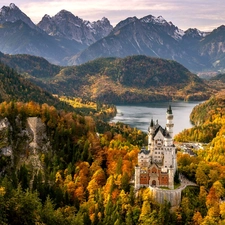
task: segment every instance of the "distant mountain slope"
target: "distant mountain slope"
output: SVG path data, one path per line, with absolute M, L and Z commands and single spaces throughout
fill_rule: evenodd
M 23 21 L 25 23 L 31 28 L 36 30 L 41 31 L 31 20 L 28 16 L 21 11 L 14 3 L 9 3 L 11 4 L 7 7 L 8 6 L 3 6 L 0 11 L 0 24 L 4 24 L 6 22 L 13 22 L 13 23 L 19 20 Z
M 45 59 L 44 58 L 30 55 L 26 55 L 22 54 L 14 55 L 4 54 L 0 52 L 0 61 L 5 64 L 14 69 L 18 72 L 21 73 L 26 76 L 31 76 L 36 78 L 41 77 L 44 79 L 46 78 L 53 77 L 59 73 L 62 68 L 62 67 L 55 65 L 54 65 L 50 63 Z
M 203 39 L 201 40 L 200 45 L 199 51 L 202 58 L 206 58 L 208 60 L 208 64 L 213 65 L 213 67 L 217 69 L 218 71 L 223 72 L 225 71 L 225 26 L 223 25 L 215 29 L 208 35 Z
M 20 76 L 19 74 L 9 67 L 2 63 L 0 63 L 0 102 L 5 101 L 20 101 L 24 102 L 33 101 L 42 104 L 46 103 L 50 105 L 54 105 L 56 108 L 61 109 L 68 109 L 73 110 L 71 109 L 73 108 L 66 104 L 61 102 L 56 98 L 51 95 L 51 94 L 36 86 L 29 81 Z
M 12 54 L 28 54 L 32 55 L 41 56 L 45 58 L 53 63 L 58 64 L 60 63 L 63 64 L 63 60 L 66 56 L 71 55 L 81 50 L 82 48 L 80 44 L 74 42 L 69 40 L 57 39 L 46 34 L 47 33 L 37 31 L 29 27 L 27 24 L 20 20 L 14 22 L 7 22 L 1 25 L 0 34 L 1 41 L 0 44 L 0 50 L 5 53 Z
M 78 64 L 86 62 L 95 58 L 104 57 L 108 57 L 112 56 L 117 57 L 123 57 L 131 55 L 137 55 L 144 54 L 150 56 L 159 57 L 164 54 L 164 58 L 173 58 L 178 57 L 181 51 L 175 39 L 165 31 L 165 28 L 160 25 L 151 23 L 146 19 L 140 20 L 135 17 L 134 18 L 130 18 L 118 24 L 110 34 L 106 37 L 95 43 L 71 59 L 70 64 Z
M 33 23 L 28 16 L 26 16 L 15 4 L 11 4 L 8 6 L 3 6 L 0 10 L 0 51 L 9 54 L 27 54 L 44 57 L 49 61 L 55 64 L 66 65 L 67 63 L 67 57 L 71 57 L 86 48 L 86 47 L 110 32 L 112 28 L 109 21 L 105 18 L 96 22 L 91 23 L 88 21 L 84 21 L 64 10 L 59 13 L 55 17 L 51 18 L 49 16 L 45 16 L 39 24 L 40 28 Z
M 9 54 L 29 54 L 46 58 L 49 62 L 60 65 L 78 65 L 100 57 L 124 57 L 134 55 L 143 55 L 173 60 L 175 60 L 183 65 L 190 70 L 196 72 L 203 72 L 208 71 L 213 72 L 218 71 L 223 72 L 225 68 L 225 25 L 220 27 L 211 32 L 202 32 L 195 28 L 184 31 L 180 29 L 171 22 L 166 21 L 162 16 L 156 17 L 149 15 L 139 19 L 136 17 L 130 17 L 120 22 L 113 28 L 108 19 L 104 17 L 100 20 L 93 22 L 86 21 L 65 10 L 62 10 L 54 16 L 45 15 L 37 26 L 14 4 L 10 4 L 9 7 L 3 6 L 0 12 L 0 51 Z
M 225 83 L 225 74 L 219 74 L 215 76 L 210 79 L 211 81 L 215 81 L 213 80 L 218 81 L 219 81 L 223 83 Z
M 211 71 L 222 70 L 225 68 L 225 38 L 224 40 L 225 32 L 224 26 L 219 27 L 210 33 L 202 32 L 196 29 L 189 29 L 184 32 L 170 22 L 168 22 L 161 17 L 154 17 L 150 15 L 140 19 L 135 17 L 126 19 L 118 24 L 108 36 L 93 44 L 70 59 L 69 64 L 80 64 L 99 57 L 125 57 L 125 56 L 142 54 L 167 59 L 172 59 L 177 61 L 186 67 L 193 71 L 198 71 L 213 70 Z
M 50 17 L 49 15 L 45 15 L 42 19 L 37 25 L 39 28 L 43 30 L 48 34 L 52 36 L 55 36 L 68 39 L 70 40 L 74 40 L 79 43 L 86 45 L 84 46 L 89 46 L 89 45 L 106 36 L 110 33 L 113 28 L 108 19 L 106 18 L 101 18 L 103 19 L 92 23 L 88 21 L 85 21 L 78 17 L 73 15 L 72 13 L 65 10 L 61 10 L 60 12 L 55 15 L 56 16 Z
M 150 15 L 140 19 L 135 17 L 126 19 L 118 24 L 109 35 L 90 46 L 70 59 L 69 64 L 80 64 L 99 57 L 125 57 L 131 55 L 137 55 L 141 54 L 151 56 L 167 59 L 172 59 L 177 61 L 186 67 L 194 71 L 199 71 L 206 67 L 211 70 L 212 65 L 208 63 L 209 59 L 200 55 L 198 51 L 200 41 L 207 35 L 207 34 L 196 29 L 190 29 L 185 32 L 181 30 L 170 22 L 168 22 L 161 17 L 155 17 Z
M 49 91 L 55 94 L 73 96 L 109 103 L 136 103 L 141 102 L 164 101 L 179 99 L 186 100 L 200 100 L 208 98 L 211 92 L 211 90 L 205 82 L 193 74 L 180 64 L 174 61 L 148 57 L 144 56 L 133 56 L 122 59 L 118 58 L 102 58 L 77 66 L 65 67 L 55 76 L 45 79 L 44 76 L 35 77 L 32 81 Z

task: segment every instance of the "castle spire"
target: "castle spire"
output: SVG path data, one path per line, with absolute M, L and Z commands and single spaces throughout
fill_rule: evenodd
M 170 106 L 169 104 L 167 111 L 168 114 L 172 114 L 171 104 Z
M 174 127 L 173 120 L 173 115 L 171 106 L 170 104 L 167 110 L 166 117 L 167 121 L 166 126 L 166 131 L 168 135 L 171 138 L 167 139 L 166 145 L 172 145 L 173 131 L 173 125 Z
M 153 119 L 151 119 L 150 126 L 151 127 L 155 126 L 154 125 Z

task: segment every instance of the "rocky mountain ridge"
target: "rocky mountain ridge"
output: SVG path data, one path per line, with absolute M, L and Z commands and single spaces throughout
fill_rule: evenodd
M 65 10 L 62 10 L 52 18 L 46 14 L 37 26 L 14 4 L 12 3 L 8 6 L 3 6 L 0 10 L 0 23 L 1 27 L 0 32 L 0 36 L 1 40 L 0 45 L 0 51 L 10 54 L 27 54 L 44 57 L 45 58 L 52 63 L 57 64 L 64 65 L 68 64 L 67 59 L 79 52 L 109 33 L 113 29 L 110 23 L 106 18 L 93 22 L 85 21 Z
M 74 40 L 82 44 L 84 44 L 88 46 L 93 43 L 102 38 L 110 33 L 113 27 L 112 26 L 107 18 L 102 18 L 102 19 L 95 22 L 85 21 L 78 17 L 73 15 L 72 13 L 65 10 L 61 10 L 60 12 L 55 15 L 56 16 L 50 17 L 49 15 L 45 15 L 42 19 L 37 25 L 39 28 L 43 30 L 48 34 L 52 36 L 56 36 L 66 38 L 70 40 Z
M 99 57 L 125 57 L 131 55 L 137 55 L 141 54 L 156 57 L 167 59 L 172 59 L 177 61 L 192 71 L 215 70 L 223 69 L 223 63 L 219 60 L 223 60 L 222 56 L 225 52 L 221 49 L 214 49 L 214 54 L 209 53 L 213 49 L 207 48 L 207 54 L 202 51 L 205 47 L 203 47 L 202 43 L 210 44 L 213 40 L 208 38 L 215 30 L 212 33 L 202 32 L 197 29 L 188 29 L 187 31 L 183 31 L 177 27 L 172 22 L 168 22 L 162 17 L 155 17 L 150 15 L 140 19 L 133 17 L 120 22 L 113 30 L 110 34 L 87 48 L 70 59 L 69 64 L 81 64 Z M 222 31 L 217 33 L 219 37 L 223 36 Z M 218 41 L 215 41 L 216 46 Z
M 19 20 L 20 20 L 24 22 L 32 28 L 32 29 L 39 30 L 37 26 L 32 22 L 30 18 L 17 7 L 14 3 L 10 3 L 9 7 L 5 6 L 3 6 L 0 10 L 0 24 L 2 24 L 6 22 L 15 22 Z
M 104 18 L 95 22 L 86 21 L 65 10 L 62 10 L 54 16 L 45 15 L 40 22 L 36 26 L 15 4 L 11 3 L 9 7 L 3 6 L 0 12 L 0 22 L 1 26 L 0 33 L 1 40 L 0 47 L 0 51 L 11 54 L 29 54 L 44 57 L 52 63 L 63 65 L 74 65 L 81 64 L 100 57 L 124 57 L 132 55 L 144 55 L 175 60 L 182 64 L 190 70 L 195 72 L 204 71 L 219 71 L 223 72 L 225 65 L 224 55 L 225 53 L 225 43 L 224 39 L 225 33 L 224 26 L 219 27 L 211 32 L 202 32 L 195 28 L 191 28 L 185 31 L 181 30 L 171 22 L 166 21 L 162 16 L 156 17 L 149 15 L 139 19 L 136 17 L 130 17 L 120 22 L 113 28 L 108 19 Z

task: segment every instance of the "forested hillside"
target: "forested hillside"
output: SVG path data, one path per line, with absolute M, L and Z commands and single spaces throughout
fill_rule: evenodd
M 117 221 L 125 221 L 129 210 L 129 220 L 137 222 L 141 212 L 141 202 L 137 205 L 130 182 L 136 162 L 138 149 L 144 144 L 146 135 L 136 129 L 120 124 L 109 125 L 105 124 L 105 132 L 97 135 L 94 118 L 81 116 L 75 113 L 59 111 L 45 104 L 41 105 L 32 103 L 17 103 L 11 102 L 0 104 L 0 118 L 7 118 L 9 123 L 7 127 L 2 126 L 1 131 L 0 145 L 2 150 L 11 146 L 12 154 L 1 154 L 0 159 L 1 174 L 0 181 L 0 220 L 2 224 L 34 224 L 38 223 L 51 224 L 113 224 Z M 38 148 L 38 141 L 35 149 L 37 156 L 35 165 L 30 159 L 36 156 L 28 142 L 27 117 L 38 117 L 45 125 L 47 131 L 40 134 L 46 138 L 41 138 L 42 148 Z M 136 208 L 134 217 L 132 211 L 132 206 Z M 111 213 L 114 213 L 113 219 Z
M 176 140 L 205 142 L 207 143 L 211 141 L 216 137 L 217 133 L 218 132 L 223 128 L 225 111 L 224 109 L 225 103 L 225 92 L 223 91 L 213 96 L 207 101 L 195 107 L 192 112 L 190 116 L 190 120 L 195 126 L 194 128 L 188 129 L 185 130 L 178 135 L 177 134 Z
M 46 79 L 50 77 L 53 77 L 59 73 L 59 72 L 63 67 L 58 66 L 50 63 L 45 59 L 44 58 L 35 56 L 22 54 L 14 55 L 4 54 L 0 54 L 0 61 L 5 64 L 17 71 L 18 73 L 22 74 L 29 76 Z
M 178 141 L 189 141 L 206 142 L 208 143 L 206 147 L 195 151 L 196 157 L 191 157 L 187 154 L 178 153 L 178 160 L 179 170 L 190 179 L 196 182 L 200 188 L 199 192 L 196 197 L 196 204 L 192 203 L 190 198 L 186 197 L 183 198 L 181 206 L 187 210 L 186 212 L 192 217 L 195 222 L 194 224 L 223 224 L 225 219 L 225 204 L 224 200 L 225 192 L 225 178 L 224 174 L 225 164 L 225 144 L 224 140 L 225 130 L 225 114 L 224 110 L 225 104 L 225 93 L 222 92 L 212 97 L 207 101 L 195 107 L 190 116 L 191 120 L 195 125 L 195 127 L 182 132 L 174 138 Z
M 50 105 L 53 105 L 59 109 L 65 109 L 72 110 L 73 108 L 64 102 L 62 102 L 57 98 L 53 97 L 49 92 L 45 91 L 41 88 L 31 83 L 31 82 L 24 78 L 20 75 L 14 70 L 4 64 L 0 63 L 0 102 L 7 101 L 21 101 L 25 102 L 32 101 L 36 102 L 41 103 L 41 104 L 46 103 Z
M 180 64 L 174 61 L 148 57 L 144 56 L 131 56 L 123 59 L 117 58 L 103 58 L 88 62 L 82 65 L 62 68 L 49 64 L 43 59 L 31 57 L 29 62 L 29 56 L 23 55 L 9 56 L 7 55 L 1 59 L 21 72 L 23 76 L 30 79 L 30 80 L 46 90 L 54 94 L 80 97 L 80 98 L 108 103 L 129 103 L 161 101 L 178 100 L 206 100 L 214 91 L 207 83 L 193 74 Z

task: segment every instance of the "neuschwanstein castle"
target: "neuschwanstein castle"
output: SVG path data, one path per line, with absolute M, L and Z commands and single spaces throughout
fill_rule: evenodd
M 167 187 L 174 190 L 174 178 L 177 167 L 176 147 L 173 142 L 173 115 L 172 110 L 170 105 L 167 110 L 166 116 L 166 120 L 167 120 L 165 129 L 160 126 L 157 120 L 155 124 L 152 118 L 150 125 L 148 129 L 148 149 L 142 148 L 138 155 L 138 164 L 135 168 L 135 189 L 139 189 L 139 188 L 144 186 L 146 187 L 150 186 L 157 187 Z

